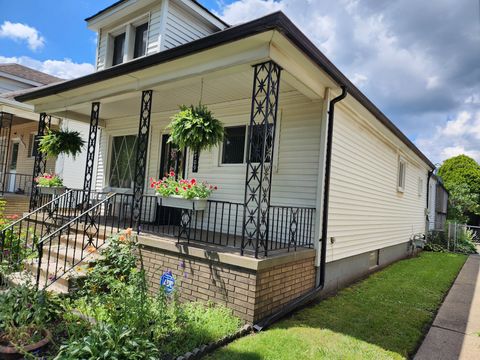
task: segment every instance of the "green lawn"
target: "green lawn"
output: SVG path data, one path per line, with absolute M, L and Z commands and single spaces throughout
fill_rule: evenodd
M 337 295 L 298 312 L 289 318 L 279 322 L 266 331 L 240 339 L 211 355 L 206 359 L 251 360 L 269 359 L 273 360 L 296 359 L 403 359 L 414 353 L 432 321 L 441 302 L 467 258 L 463 255 L 423 252 L 420 256 L 399 262 L 355 285 L 343 290 Z

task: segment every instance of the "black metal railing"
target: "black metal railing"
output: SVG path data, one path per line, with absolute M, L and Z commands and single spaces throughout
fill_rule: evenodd
M 4 193 L 10 193 L 30 195 L 32 190 L 32 174 L 23 174 L 7 172 L 7 173 L 0 174 L 3 178 L 3 186 L 1 190 Z
M 42 287 L 47 287 L 83 261 L 91 249 L 95 250 L 103 246 L 105 239 L 121 230 L 132 226 L 133 194 L 92 192 L 88 206 L 82 203 L 83 190 L 68 190 L 67 192 L 52 199 L 52 195 L 42 195 L 41 200 L 43 205 L 31 213 L 0 230 L 0 265 L 12 271 L 19 271 L 27 261 L 30 269 L 36 269 L 37 284 Z M 167 207 L 159 204 L 157 196 L 145 195 L 142 200 L 139 230 L 141 234 L 151 234 L 169 237 L 177 241 L 194 242 L 237 249 L 242 246 L 243 228 L 244 204 L 210 199 L 205 210 L 197 211 Z M 245 249 L 245 253 L 266 256 L 268 252 L 280 250 L 296 250 L 300 247 L 311 247 L 313 243 L 315 220 L 315 209 L 303 207 L 271 206 L 269 210 L 269 235 L 266 249 L 255 248 L 258 244 L 253 243 L 251 248 Z

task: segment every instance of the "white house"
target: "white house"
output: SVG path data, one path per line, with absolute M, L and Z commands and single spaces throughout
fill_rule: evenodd
M 287 309 L 299 299 L 307 300 L 323 292 L 332 291 L 365 274 L 406 256 L 412 251 L 411 238 L 426 231 L 427 180 L 435 165 L 364 95 L 351 83 L 284 14 L 279 12 L 231 28 L 193 0 L 123 0 L 87 19 L 88 27 L 98 33 L 96 73 L 16 97 L 47 116 L 64 117 L 91 124 L 87 159 L 91 159 L 85 179 L 82 202 L 91 223 L 101 225 L 99 231 L 80 234 L 81 241 L 98 246 L 100 231 L 113 231 L 132 224 L 139 231 L 143 257 L 153 290 L 158 289 L 160 276 L 168 269 L 179 277 L 186 276 L 182 283 L 181 297 L 218 301 L 232 307 L 236 314 L 253 323 Z M 166 142 L 168 135 L 167 125 L 180 104 L 196 104 L 200 102 L 208 106 L 225 125 L 226 138 L 222 146 L 200 154 L 197 165 L 190 150 L 178 149 Z M 159 178 L 172 168 L 185 177 L 205 180 L 219 187 L 204 211 L 180 210 L 158 205 L 146 179 Z M 54 235 L 45 235 L 45 244 L 51 243 L 87 219 L 82 215 Z M 108 194 L 92 201 L 95 192 Z

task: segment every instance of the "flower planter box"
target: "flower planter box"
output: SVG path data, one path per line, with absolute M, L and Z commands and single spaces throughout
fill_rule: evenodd
M 64 193 L 66 189 L 66 187 L 64 186 L 58 187 L 54 187 L 38 186 L 38 188 L 41 194 L 59 195 Z
M 168 197 L 164 197 L 157 195 L 158 204 L 162 206 L 177 208 L 199 211 L 205 210 L 208 204 L 208 199 L 201 199 L 197 198 L 191 199 L 186 199 L 180 196 L 173 195 Z

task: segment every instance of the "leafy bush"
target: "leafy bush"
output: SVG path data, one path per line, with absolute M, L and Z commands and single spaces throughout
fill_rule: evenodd
M 459 227 L 458 232 L 457 240 L 448 240 L 448 235 L 446 231 L 431 231 L 428 236 L 428 241 L 423 250 L 429 251 L 438 252 L 454 252 L 466 254 L 473 254 L 477 252 L 476 247 L 473 241 L 473 232 L 470 230 L 463 227 Z
M 185 179 L 175 180 L 175 172 L 171 171 L 167 176 L 160 180 L 156 181 L 152 178 L 150 180 L 150 187 L 155 189 L 156 193 L 161 196 L 166 197 L 173 195 L 178 195 L 185 199 L 192 199 L 196 198 L 203 199 L 207 199 L 215 189 L 217 191 L 217 186 L 208 184 L 204 182 L 199 183 L 195 178 L 189 180 Z
M 41 176 L 38 176 L 35 180 L 35 182 L 39 185 L 37 186 L 46 187 L 59 187 L 63 186 L 63 180 L 58 176 L 59 175 L 46 173 Z

